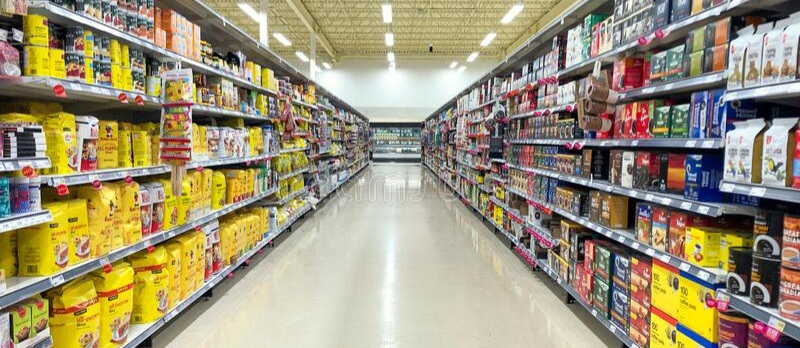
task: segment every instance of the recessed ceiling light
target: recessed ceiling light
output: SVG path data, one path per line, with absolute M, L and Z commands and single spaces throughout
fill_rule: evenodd
M 467 68 L 467 67 L 462 65 L 457 71 L 460 73 L 463 73 Z
M 392 32 L 389 32 L 385 34 L 385 40 L 386 44 L 388 47 L 392 47 L 394 44 L 394 37 Z
M 395 60 L 395 53 L 393 52 L 388 52 L 387 57 L 387 58 L 389 62 L 394 62 Z
M 287 37 L 282 34 L 278 32 L 275 32 L 274 31 L 273 36 L 278 42 L 287 47 L 291 46 L 291 42 L 290 41 Z
M 322 64 L 325 69 L 330 70 L 332 69 L 332 67 L 329 63 L 325 62 L 322 63 Z
M 305 62 L 309 62 L 309 58 L 302 52 L 300 51 L 296 51 L 296 55 L 301 61 Z
M 517 15 L 519 15 L 524 8 L 524 4 L 520 2 L 519 2 L 512 6 L 512 7 L 504 16 L 501 20 L 502 25 L 503 24 L 508 24 L 512 22 Z
M 453 61 L 450 65 L 449 68 L 452 69 L 456 67 L 457 65 L 458 67 L 458 63 L 457 61 Z
M 485 47 L 489 45 L 494 40 L 497 35 L 497 33 L 493 32 L 489 32 L 480 44 L 480 46 Z
M 381 5 L 382 9 L 382 15 L 384 23 L 392 23 L 392 6 L 390 3 L 386 3 Z
M 262 20 L 261 17 L 257 11 L 247 3 L 239 3 L 238 5 L 243 12 L 244 12 L 255 21 L 260 24 Z
M 466 61 L 468 62 L 472 62 L 476 60 L 479 55 L 479 52 L 472 52 L 468 57 Z

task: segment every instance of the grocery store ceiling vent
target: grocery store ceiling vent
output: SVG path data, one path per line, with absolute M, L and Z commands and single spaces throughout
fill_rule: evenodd
M 518 0 L 392 0 L 393 20 L 391 26 L 395 41 L 393 49 L 399 59 L 431 58 L 436 59 L 462 59 L 480 48 L 481 58 L 504 57 L 514 44 L 529 37 L 532 26 L 559 2 L 572 2 L 572 0 L 526 0 L 522 12 L 509 24 L 503 25 L 500 20 Z M 270 35 L 270 48 L 283 57 L 293 57 L 296 50 L 308 52 L 310 40 L 309 27 L 317 28 L 317 60 L 326 62 L 362 58 L 385 58 L 388 52 L 384 36 L 390 25 L 383 22 L 381 6 L 386 0 L 268 0 L 269 6 L 268 18 Z M 254 37 L 258 37 L 258 24 L 240 9 L 238 0 L 207 0 L 213 8 Z M 292 47 L 283 46 L 271 35 L 273 31 L 281 33 L 291 41 Z M 481 42 L 489 32 L 496 32 L 497 36 L 488 47 L 480 47 Z M 255 9 L 259 8 L 259 0 L 243 0 Z M 433 47 L 433 52 L 429 52 L 429 45 Z

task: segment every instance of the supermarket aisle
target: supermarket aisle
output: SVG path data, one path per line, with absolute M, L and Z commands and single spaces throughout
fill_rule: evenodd
M 486 228 L 458 201 L 439 187 L 434 178 L 419 165 L 374 164 L 357 182 L 343 190 L 271 253 L 253 267 L 217 288 L 214 300 L 196 305 L 154 338 L 154 346 L 171 348 L 264 347 L 512 347 L 532 346 L 553 347 L 599 347 L 617 345 L 608 331 L 599 327 L 580 305 L 566 305 L 550 290 L 556 286 L 543 275 L 534 275 Z

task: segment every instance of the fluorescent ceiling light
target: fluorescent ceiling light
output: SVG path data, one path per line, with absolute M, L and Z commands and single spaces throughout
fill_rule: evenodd
M 395 56 L 394 52 L 388 52 L 387 57 L 387 58 L 389 62 L 394 62 L 395 60 Z
M 479 55 L 479 52 L 474 52 L 470 54 L 467 59 L 467 62 L 472 62 L 476 60 Z
M 317 65 L 314 65 L 314 67 L 315 71 L 320 72 L 323 70 Z
M 394 37 L 392 32 L 389 32 L 385 34 L 385 40 L 386 44 L 388 47 L 392 47 L 394 44 Z
M 450 65 L 449 68 L 452 69 L 456 67 L 457 65 L 458 67 L 458 63 L 457 61 L 453 61 Z
M 460 73 L 463 73 L 466 69 L 467 67 L 462 65 L 457 71 Z
M 382 9 L 382 15 L 384 23 L 392 23 L 392 5 L 388 3 L 386 3 L 381 5 Z
M 239 3 L 238 5 L 243 12 L 244 12 L 255 21 L 260 24 L 262 20 L 258 12 L 254 9 L 249 4 L 245 3 Z
M 291 46 L 291 43 L 289 39 L 288 41 L 288 38 L 282 34 L 278 32 L 274 32 L 273 35 L 273 36 L 278 42 L 287 47 Z
M 489 45 L 495 38 L 498 35 L 494 32 L 489 32 L 480 44 L 480 46 L 485 47 Z
M 322 63 L 322 64 L 325 69 L 330 70 L 332 69 L 332 67 L 329 63 L 325 62 Z
M 508 24 L 512 22 L 517 15 L 519 15 L 524 8 L 524 5 L 520 2 L 519 2 L 512 6 L 512 7 L 504 16 L 501 20 L 502 25 L 503 24 Z
M 300 51 L 296 51 L 296 56 L 301 60 L 304 62 L 309 62 L 309 58 L 302 52 Z

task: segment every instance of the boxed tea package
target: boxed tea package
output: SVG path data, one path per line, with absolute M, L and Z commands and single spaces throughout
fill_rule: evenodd
M 723 158 L 719 156 L 706 154 L 693 154 L 686 157 L 686 170 L 684 196 L 687 199 L 708 202 L 718 202 L 722 200 L 722 195 L 719 189 L 719 184 L 722 179 L 723 163 Z
M 637 241 L 647 244 L 650 244 L 651 239 L 652 219 L 652 204 L 644 202 L 639 202 L 636 207 L 637 208 L 636 223 L 636 237 Z
M 738 37 L 730 42 L 729 49 L 728 75 L 727 89 L 738 89 L 744 87 L 745 73 L 745 55 L 750 38 L 755 32 L 755 26 L 749 26 L 743 29 L 742 29 L 737 32 Z
M 785 187 L 791 185 L 791 175 L 794 169 L 793 165 L 795 154 L 795 132 L 798 122 L 798 118 L 784 118 L 772 120 L 772 125 L 764 134 L 764 140 L 762 162 L 762 184 L 770 186 Z
M 671 106 L 662 106 L 656 108 L 653 118 L 650 122 L 650 131 L 653 137 L 658 138 L 668 138 L 671 120 Z
M 706 72 L 706 64 L 705 55 L 706 51 L 704 49 L 703 51 L 693 52 L 688 54 L 688 64 L 689 76 L 696 76 Z
M 709 91 L 703 91 L 701 92 L 696 92 L 691 94 L 691 103 L 690 126 L 689 137 L 694 138 L 705 138 L 705 130 L 709 115 L 709 109 L 712 107 L 709 104 Z
M 652 212 L 652 234 L 651 244 L 656 250 L 667 251 L 667 247 L 669 239 L 669 222 L 671 211 L 664 207 L 658 206 L 654 206 Z
M 783 42 L 784 30 L 794 19 L 791 18 L 782 20 L 776 22 L 774 28 L 764 35 L 763 42 L 763 56 L 761 70 L 761 84 L 771 84 L 779 82 L 780 66 L 783 61 L 783 55 L 784 51 Z
M 686 171 L 686 154 L 670 153 L 668 155 L 668 164 L 666 188 L 667 192 L 679 194 L 683 192 L 685 187 Z
M 691 15 L 691 0 L 672 0 L 671 16 L 670 21 L 673 23 L 679 21 L 688 17 Z
M 687 34 L 686 46 L 686 50 L 690 53 L 703 52 L 707 48 L 706 43 L 707 36 L 706 33 L 706 27 L 702 26 L 695 29 L 691 31 Z
M 664 52 L 653 53 L 650 60 L 650 67 L 649 71 L 650 79 L 651 84 L 659 83 L 663 81 L 666 75 L 667 67 L 667 51 L 662 51 Z
M 727 66 L 728 54 L 728 44 L 723 44 L 706 49 L 703 59 L 703 63 L 702 72 L 707 73 L 713 72 L 722 71 L 726 70 Z
M 666 72 L 665 81 L 680 79 L 686 76 L 684 64 L 685 60 L 685 45 L 681 44 L 682 45 L 677 46 L 666 51 Z
M 689 117 L 691 105 L 687 104 L 683 104 L 681 105 L 676 105 L 671 108 L 671 112 L 670 135 L 671 138 L 689 138 Z
M 655 0 L 654 5 L 652 11 L 652 19 L 654 30 L 665 26 L 670 23 L 671 8 L 672 0 Z
M 745 71 L 744 87 L 753 87 L 761 84 L 761 69 L 763 61 L 763 40 L 765 35 L 773 29 L 774 23 L 772 22 L 759 24 L 754 34 L 748 37 L 747 42 L 747 50 L 744 63 Z
M 623 169 L 622 165 L 623 151 L 621 150 L 610 150 L 610 165 L 609 172 L 610 170 L 609 180 L 612 184 L 617 185 L 621 185 L 622 169 Z
M 614 324 L 626 331 L 628 330 L 630 311 L 630 299 L 627 290 L 622 288 L 618 283 L 614 282 L 612 285 L 611 319 Z
M 603 278 L 598 275 L 594 275 L 593 283 L 593 308 L 597 309 L 599 312 L 603 313 L 604 317 L 609 318 L 610 316 L 611 291 L 610 286 L 610 282 Z
M 666 104 L 665 100 L 652 100 L 641 102 L 639 104 L 636 115 L 636 122 L 635 126 L 636 130 L 636 136 L 639 138 L 652 138 L 653 136 L 650 130 L 652 121 L 655 117 L 656 109 Z

